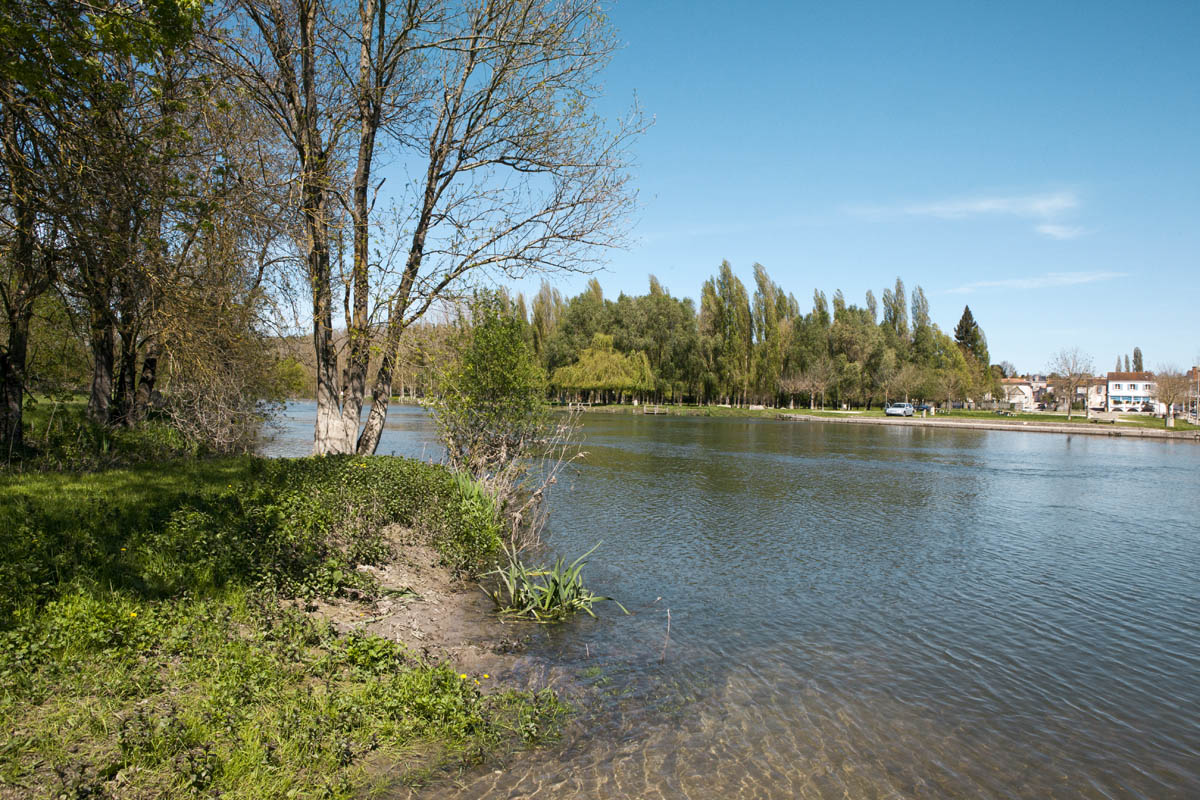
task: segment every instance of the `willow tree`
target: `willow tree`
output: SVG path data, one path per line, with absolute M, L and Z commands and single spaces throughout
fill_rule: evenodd
M 734 402 L 744 402 L 752 376 L 753 356 L 753 317 L 748 293 L 742 281 L 734 274 L 728 261 L 723 261 L 717 275 L 705 282 L 702 288 L 699 324 L 701 337 L 708 345 L 711 367 L 718 390 L 724 397 Z
M 760 263 L 753 266 L 756 289 L 753 296 L 752 319 L 755 336 L 753 373 L 755 390 L 761 400 L 767 398 L 776 393 L 783 370 L 784 341 L 781 332 L 781 306 L 785 311 L 788 303 L 779 301 L 783 292 L 769 277 L 764 267 Z
M 654 388 L 654 379 L 646 354 L 639 351 L 627 355 L 614 350 L 612 335 L 597 333 L 594 337 L 592 346 L 583 350 L 577 362 L 555 370 L 551 379 L 552 385 L 561 390 L 578 393 L 615 393 L 619 398 L 626 393 L 648 392 Z

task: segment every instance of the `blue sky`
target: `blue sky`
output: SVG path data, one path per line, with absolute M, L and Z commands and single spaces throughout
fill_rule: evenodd
M 1058 348 L 1077 346 L 1092 356 L 1097 370 L 1110 370 L 1117 355 L 1141 346 L 1148 366 L 1194 364 L 1200 352 L 1200 2 L 905 2 L 629 2 L 608 9 L 625 45 L 604 74 L 606 113 L 616 115 L 636 97 L 656 122 L 636 147 L 640 208 L 630 249 L 614 253 L 599 278 L 607 293 L 643 293 L 652 272 L 675 294 L 698 297 L 700 285 L 727 258 L 748 284 L 756 261 L 807 310 L 814 287 L 861 304 L 868 288 L 879 294 L 900 275 L 908 287 L 924 286 L 936 323 L 950 330 L 968 303 L 988 337 L 992 360 L 1008 359 L 1023 371 L 1042 371 Z M 567 295 L 579 292 L 587 278 L 570 277 L 555 282 Z

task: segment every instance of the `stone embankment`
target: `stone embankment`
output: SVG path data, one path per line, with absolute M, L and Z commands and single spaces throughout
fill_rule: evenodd
M 1022 421 L 942 420 L 935 418 L 907 417 L 829 417 L 804 414 L 779 414 L 776 418 L 786 421 L 870 425 L 914 426 L 936 428 L 994 430 L 1153 439 L 1162 439 L 1188 441 L 1200 443 L 1200 431 L 1174 431 L 1163 429 L 1124 427 L 1108 424 L 1070 423 L 1046 423 Z

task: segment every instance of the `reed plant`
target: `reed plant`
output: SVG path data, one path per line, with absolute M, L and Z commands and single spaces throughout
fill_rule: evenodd
M 581 610 L 595 618 L 592 608 L 595 603 L 613 599 L 595 594 L 584 585 L 581 574 L 587 558 L 599 547 L 599 543 L 568 565 L 563 557 L 556 559 L 553 566 L 531 568 L 520 560 L 517 550 L 504 546 L 507 563 L 484 575 L 484 579 L 491 583 L 493 588 L 484 590 L 496 605 L 500 614 L 542 623 L 563 621 Z M 623 612 L 628 613 L 620 603 L 613 600 Z

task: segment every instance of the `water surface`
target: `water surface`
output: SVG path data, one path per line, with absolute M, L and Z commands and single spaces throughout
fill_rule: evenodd
M 619 597 L 635 614 L 625 618 L 611 608 L 535 639 L 535 653 L 584 683 L 582 710 L 559 745 L 517 756 L 502 771 L 488 768 L 427 790 L 430 797 L 874 798 L 878 797 L 1187 798 L 1200 796 L 1200 449 L 1188 443 L 1020 433 L 743 420 L 592 415 L 585 419 L 587 460 L 554 496 L 549 544 L 564 554 L 580 553 L 603 539 L 587 574 L 593 589 Z M 395 412 L 380 451 L 436 457 L 433 430 L 419 409 Z M 311 424 L 311 410 L 297 408 L 295 425 Z

